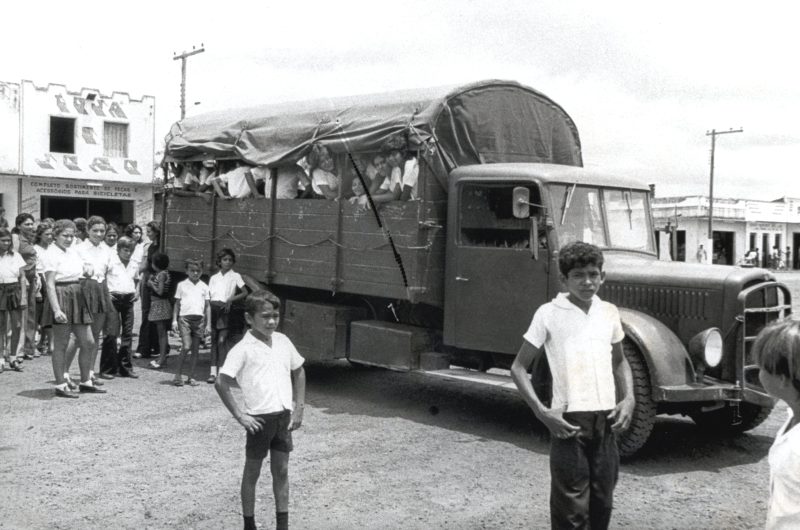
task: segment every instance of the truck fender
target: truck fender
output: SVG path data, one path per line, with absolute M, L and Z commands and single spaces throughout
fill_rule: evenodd
M 619 308 L 620 317 L 625 336 L 637 345 L 646 363 L 649 372 L 652 389 L 665 386 L 683 385 L 694 380 L 694 368 L 686 348 L 677 336 L 666 325 L 654 318 L 641 312 L 625 308 Z

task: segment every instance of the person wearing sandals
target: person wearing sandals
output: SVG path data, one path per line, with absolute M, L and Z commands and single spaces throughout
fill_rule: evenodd
M 192 358 L 186 383 L 192 386 L 197 386 L 194 374 L 199 352 L 199 346 L 204 327 L 210 333 L 210 291 L 208 285 L 199 279 L 202 272 L 202 261 L 194 259 L 187 259 L 185 263 L 185 270 L 188 278 L 178 284 L 175 295 L 175 304 L 173 312 L 173 330 L 180 333 L 182 346 L 181 348 L 179 364 L 174 381 L 175 386 L 183 386 L 182 373 L 187 354 L 191 351 Z
M 91 328 L 92 316 L 85 298 L 82 281 L 93 273 L 84 263 L 73 244 L 76 228 L 73 220 L 63 219 L 56 222 L 53 229 L 54 241 L 47 249 L 44 268 L 47 293 L 44 322 L 52 324 L 54 345 L 52 363 L 56 383 L 55 392 L 58 397 L 77 398 L 76 390 L 86 393 L 102 393 L 106 391 L 94 385 L 90 375 L 96 347 Z M 80 348 L 79 361 L 81 380 L 79 385 L 75 385 L 68 377 L 66 352 L 71 334 L 74 334 Z
M 53 241 L 53 222 L 48 220 L 44 220 L 38 225 L 34 241 L 34 248 L 37 254 L 37 258 L 36 273 L 40 287 L 35 295 L 36 307 L 36 323 L 39 329 L 39 342 L 37 346 L 37 350 L 40 354 L 47 355 L 52 355 L 52 329 L 51 325 L 43 325 L 44 305 L 44 301 L 46 297 L 46 292 L 44 270 L 44 262 L 47 249 Z
M 147 280 L 147 284 L 143 289 L 148 289 L 150 300 L 149 312 L 146 318 L 155 325 L 159 351 L 159 360 L 149 362 L 152 368 L 159 369 L 165 365 L 169 349 L 168 340 L 168 326 L 172 318 L 172 310 L 169 298 L 170 275 L 167 269 L 169 265 L 169 257 L 165 254 L 158 252 L 152 255 L 151 267 L 154 272 Z
M 12 239 L 10 231 L 5 228 L 0 228 L 0 349 L 9 368 L 18 371 L 22 371 L 19 360 L 16 355 L 20 340 L 21 296 L 20 286 L 24 278 L 26 263 L 22 256 L 12 248 Z M 0 361 L 0 367 L 4 363 Z
M 76 245 L 76 251 L 83 260 L 84 264 L 91 272 L 83 282 L 83 293 L 92 318 L 91 331 L 95 344 L 100 344 L 100 335 L 105 325 L 106 316 L 112 309 L 106 279 L 110 267 L 113 254 L 109 246 L 105 245 L 105 237 L 107 224 L 101 216 L 91 216 L 87 221 L 87 238 Z M 68 371 L 77 349 L 77 344 L 71 340 L 67 350 L 67 369 Z M 97 383 L 94 370 L 97 358 L 97 347 L 92 352 L 90 375 L 91 379 Z M 113 379 L 114 375 L 100 373 L 100 379 Z

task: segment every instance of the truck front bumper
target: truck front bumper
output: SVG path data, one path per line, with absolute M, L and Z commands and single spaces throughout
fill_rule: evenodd
M 760 389 L 749 386 L 744 387 L 707 378 L 704 382 L 700 383 L 670 386 L 661 386 L 653 389 L 653 397 L 656 402 L 686 403 L 691 402 L 745 402 L 760 406 L 772 406 L 774 402 L 773 398 Z

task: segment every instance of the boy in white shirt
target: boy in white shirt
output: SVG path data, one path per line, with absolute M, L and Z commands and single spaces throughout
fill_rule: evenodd
M 106 319 L 100 363 L 101 374 L 108 375 L 117 375 L 121 377 L 139 378 L 134 372 L 131 360 L 132 335 L 134 320 L 134 304 L 138 298 L 135 279 L 138 275 L 138 264 L 132 260 L 132 255 L 135 245 L 134 241 L 127 237 L 122 237 L 117 240 L 116 247 L 116 254 L 112 256 L 106 279 L 112 305 Z M 118 350 L 117 346 L 117 338 L 121 339 Z
M 177 285 L 173 313 L 173 331 L 180 333 L 182 344 L 178 368 L 173 382 L 174 386 L 183 386 L 182 373 L 183 367 L 187 354 L 191 350 L 192 358 L 188 377 L 186 383 L 193 387 L 198 384 L 194 378 L 194 373 L 199 353 L 199 347 L 205 323 L 206 332 L 210 332 L 210 293 L 208 285 L 199 279 L 202 272 L 202 264 L 199 260 L 187 259 L 185 263 L 185 270 L 188 278 Z
M 619 465 L 615 434 L 628 428 L 634 409 L 632 372 L 622 350 L 623 332 L 617 307 L 595 296 L 605 279 L 603 254 L 597 246 L 581 242 L 573 242 L 564 246 L 558 254 L 562 285 L 568 290 L 537 310 L 511 369 L 512 377 L 522 396 L 538 418 L 551 432 L 550 464 L 551 474 L 550 512 L 552 528 L 582 528 L 603 529 L 609 526 Z M 551 372 L 553 393 L 550 408 L 544 405 L 533 389 L 528 371 L 545 351 Z M 620 389 L 621 401 L 616 402 L 616 384 Z
M 254 528 L 255 491 L 264 458 L 271 452 L 270 465 L 276 509 L 276 529 L 288 529 L 289 484 L 288 477 L 289 454 L 293 448 L 291 431 L 298 429 L 302 423 L 305 394 L 304 360 L 287 337 L 278 332 L 280 300 L 270 292 L 261 289 L 247 296 L 245 318 L 250 328 L 242 340 L 231 349 L 217 379 L 216 389 L 226 407 L 247 432 L 246 458 L 241 487 L 241 497 L 245 530 Z M 245 409 L 241 411 L 230 390 L 235 379 L 241 388 Z
M 246 297 L 248 293 L 245 289 L 245 282 L 241 275 L 233 270 L 236 259 L 235 254 L 230 248 L 222 248 L 216 256 L 218 266 L 220 270 L 209 279 L 211 319 L 209 326 L 211 331 L 211 360 L 210 373 L 207 382 L 213 384 L 216 379 L 218 368 L 224 364 L 228 348 L 229 329 L 233 315 L 230 306 Z
M 786 319 L 775 322 L 764 328 L 758 335 L 752 347 L 752 354 L 760 368 L 759 379 L 766 391 L 775 398 L 782 400 L 789 406 L 789 417 L 778 432 L 768 455 L 770 471 L 770 492 L 766 524 L 766 530 L 789 529 L 800 528 L 800 428 L 796 427 L 800 419 L 800 320 Z

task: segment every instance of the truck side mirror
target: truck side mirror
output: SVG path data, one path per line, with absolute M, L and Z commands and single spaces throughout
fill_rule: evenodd
M 513 189 L 512 200 L 512 209 L 514 217 L 520 219 L 524 219 L 530 217 L 530 189 L 520 186 Z

